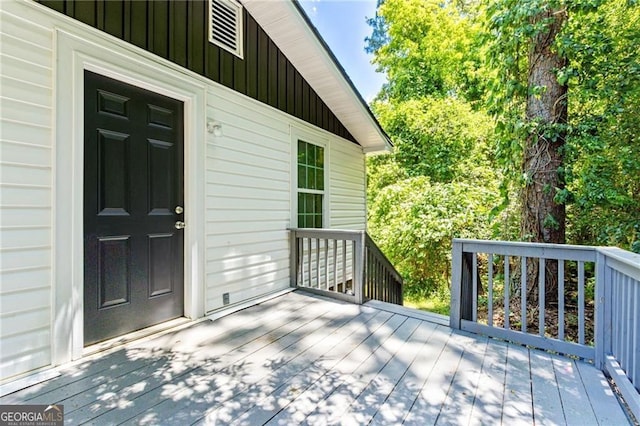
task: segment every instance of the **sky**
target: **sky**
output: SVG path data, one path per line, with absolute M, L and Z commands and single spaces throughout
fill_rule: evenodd
M 367 54 L 364 50 L 366 37 L 371 35 L 372 29 L 366 22 L 367 18 L 374 17 L 376 8 L 376 0 L 300 0 L 301 5 L 351 79 L 363 98 L 368 102 L 372 100 L 379 91 L 386 79 L 384 75 L 375 71 L 375 66 L 371 65 L 372 55 Z

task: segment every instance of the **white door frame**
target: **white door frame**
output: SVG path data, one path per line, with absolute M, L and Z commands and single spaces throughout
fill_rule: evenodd
M 110 36 L 83 29 L 79 31 L 56 29 L 55 99 L 55 160 L 53 260 L 54 267 L 52 363 L 57 365 L 82 357 L 84 348 L 83 293 L 84 260 L 83 250 L 84 90 L 84 71 L 89 70 L 184 102 L 184 165 L 185 223 L 184 253 L 185 271 L 184 316 L 194 319 L 204 316 L 204 251 L 205 147 L 206 83 L 178 66 Z

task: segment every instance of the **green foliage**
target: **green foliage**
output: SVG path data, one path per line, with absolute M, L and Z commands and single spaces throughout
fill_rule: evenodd
M 476 36 L 480 29 L 473 19 L 476 12 L 475 8 L 464 2 L 456 2 L 433 0 L 383 0 L 379 5 L 376 18 L 369 20 L 374 30 L 372 36 L 367 39 L 369 52 L 374 53 L 374 62 L 388 77 L 388 83 L 378 97 L 389 100 L 405 100 L 416 99 L 426 96 L 456 96 L 471 100 L 477 100 L 484 80 L 481 71 L 482 46 Z
M 454 237 L 490 238 L 498 228 L 492 227 L 489 220 L 491 208 L 497 204 L 499 176 L 494 172 L 489 146 L 494 123 L 484 112 L 473 111 L 468 102 L 449 97 L 445 98 L 424 98 L 405 101 L 387 102 L 377 101 L 374 108 L 382 124 L 391 134 L 396 146 L 393 153 L 371 157 L 368 161 L 368 197 L 369 231 L 405 279 L 405 295 L 416 300 L 427 297 L 440 300 L 448 290 L 450 263 L 451 242 Z
M 576 10 L 562 36 L 559 44 L 570 60 L 567 72 L 570 91 L 569 105 L 571 118 L 568 156 L 571 166 L 568 170 L 567 181 L 572 203 L 569 207 L 569 236 L 572 242 L 585 244 L 614 245 L 640 253 L 640 63 L 637 48 L 640 44 L 640 6 L 618 1 L 598 2 L 597 7 Z
M 450 293 L 448 288 L 442 288 L 426 297 L 414 297 L 408 296 L 404 298 L 404 306 L 407 307 L 435 313 L 447 316 L 450 314 Z
M 427 176 L 411 177 L 382 188 L 369 206 L 369 229 L 373 237 L 406 280 L 406 295 L 417 297 L 423 297 L 448 286 L 450 269 L 451 239 L 457 237 L 470 238 L 487 238 L 491 237 L 487 221 L 489 207 L 495 203 L 497 191 L 486 184 L 478 186 L 470 182 L 432 183 Z
M 527 110 L 527 105 L 531 99 L 541 99 L 546 91 L 546 87 L 530 85 L 529 81 L 534 63 L 530 63 L 531 53 L 536 47 L 537 37 L 548 33 L 554 15 L 566 11 L 567 5 L 565 1 L 532 0 L 525 2 L 514 0 L 484 0 L 486 12 L 482 37 L 488 47 L 485 64 L 487 68 L 486 75 L 491 77 L 487 85 L 485 101 L 489 112 L 495 117 L 497 122 L 495 143 L 496 160 L 504 177 L 501 187 L 503 202 L 500 207 L 509 207 L 512 200 L 509 196 L 515 193 L 517 198 L 524 198 L 525 188 L 537 183 L 533 175 L 523 171 L 525 163 L 523 159 L 526 142 L 543 140 L 563 144 L 566 131 L 565 123 L 539 117 Z M 564 227 L 564 223 L 558 223 L 555 218 L 547 218 L 544 223 Z M 551 181 L 549 174 L 543 173 L 542 178 Z M 540 61 L 541 55 L 537 54 L 535 59 Z M 547 100 L 556 103 L 561 100 Z M 557 74 L 563 70 L 555 70 Z
M 373 106 L 374 111 L 392 137 L 396 148 L 395 160 L 407 176 L 429 176 L 432 181 L 446 182 L 462 178 L 476 178 L 480 175 L 485 174 L 488 170 L 479 170 L 488 160 L 490 151 L 488 139 L 493 127 L 492 120 L 484 113 L 472 110 L 469 103 L 458 99 L 448 97 L 443 99 L 433 98 L 425 98 L 393 102 L 376 102 Z
M 405 278 L 407 296 L 415 301 L 429 296 L 439 307 L 446 298 L 449 281 L 451 242 L 453 237 L 519 239 L 519 190 L 534 178 L 521 172 L 523 141 L 531 135 L 558 143 L 566 134 L 565 164 L 556 171 L 567 182 L 566 188 L 542 187 L 558 203 L 567 204 L 568 240 L 572 243 L 617 245 L 640 253 L 640 64 L 637 47 L 640 43 L 640 5 L 618 0 L 458 0 L 381 0 L 367 46 L 380 70 L 387 73 L 388 83 L 371 107 L 395 143 L 394 153 L 368 158 L 368 199 L 369 231 Z M 568 59 L 566 68 L 554 70 L 559 83 L 568 85 L 569 122 L 548 124 L 525 118 L 526 96 L 543 97 L 543 87 L 527 87 L 529 40 L 543 30 L 546 21 L 535 19 L 545 7 L 568 12 L 569 17 L 553 48 Z M 558 226 L 551 215 L 545 222 L 550 227 Z
M 486 97 L 488 108 L 497 119 L 496 159 L 506 180 L 502 184 L 503 195 L 514 194 L 531 178 L 520 173 L 522 143 L 530 133 L 552 139 L 557 135 L 566 134 L 565 165 L 558 173 L 567 181 L 567 188 L 556 190 L 554 202 L 567 204 L 567 238 L 570 243 L 616 245 L 636 251 L 640 249 L 640 143 L 640 66 L 637 47 L 640 43 L 640 7 L 637 3 L 614 0 L 536 0 L 525 2 L 514 0 L 484 0 L 486 7 L 485 39 L 489 47 L 485 75 L 491 76 Z M 569 19 L 555 42 L 555 50 L 567 58 L 567 66 L 556 71 L 558 82 L 568 85 L 569 122 L 541 129 L 535 122 L 527 122 L 525 115 L 525 98 L 541 88 L 527 88 L 528 50 L 527 41 L 540 32 L 545 20 L 536 22 L 534 18 L 546 7 L 568 12 Z M 506 197 L 503 206 L 508 207 L 513 199 Z
M 495 171 L 491 137 L 495 124 L 477 101 L 481 98 L 485 79 L 480 69 L 483 46 L 478 36 L 480 28 L 476 19 L 480 12 L 475 1 L 444 2 L 428 0 L 383 0 L 378 10 L 378 16 L 370 22 L 374 28 L 368 49 L 374 53 L 374 62 L 387 74 L 389 82 L 372 106 L 376 115 L 393 140 L 395 147 L 393 154 L 371 157 L 368 161 L 368 195 L 369 231 L 406 280 L 406 296 L 419 299 L 428 296 L 441 301 L 448 292 L 451 243 L 453 237 L 488 238 L 510 226 L 495 226 L 489 221 L 490 211 L 498 202 L 500 176 Z M 493 217 L 503 221 L 507 216 L 503 214 Z

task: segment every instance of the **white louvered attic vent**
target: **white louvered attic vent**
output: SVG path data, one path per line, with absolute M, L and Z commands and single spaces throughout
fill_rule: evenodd
M 209 0 L 209 41 L 243 59 L 243 43 L 242 36 L 243 32 L 242 23 L 242 6 L 237 0 Z

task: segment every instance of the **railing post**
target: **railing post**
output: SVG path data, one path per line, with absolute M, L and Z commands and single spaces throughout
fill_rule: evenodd
M 596 283 L 595 296 L 596 300 L 594 344 L 595 348 L 595 366 L 603 371 L 606 363 L 606 357 L 613 352 L 612 340 L 613 326 L 612 322 L 613 316 L 613 299 L 612 295 L 613 285 L 612 269 L 607 266 L 607 260 L 606 249 L 600 248 L 596 250 Z
M 474 269 L 478 266 L 474 265 L 474 253 L 462 252 L 462 269 L 460 299 L 460 319 L 475 321 L 474 318 L 477 301 L 477 288 L 474 282 L 474 276 L 476 279 L 476 283 L 478 280 L 477 271 Z
M 600 250 L 596 250 L 596 257 L 595 296 L 596 299 L 595 310 L 595 331 L 594 335 L 595 357 L 595 365 L 598 369 L 603 370 L 605 365 L 606 348 L 605 347 L 605 310 L 606 304 L 610 302 L 605 295 L 605 288 L 608 285 L 605 280 L 605 268 L 606 258 Z
M 462 291 L 463 243 L 460 241 L 454 238 L 452 248 L 452 261 L 451 284 L 451 292 L 450 327 L 454 329 L 461 329 L 461 303 Z
M 297 234 L 295 229 L 291 229 L 290 232 L 290 287 L 297 288 L 298 270 L 298 264 L 299 254 L 298 250 L 299 248 L 297 238 Z
M 365 260 L 365 233 L 363 230 L 355 241 L 355 247 L 353 273 L 353 280 L 355 303 L 359 304 L 363 304 L 363 288 L 365 280 L 365 267 L 366 269 Z

